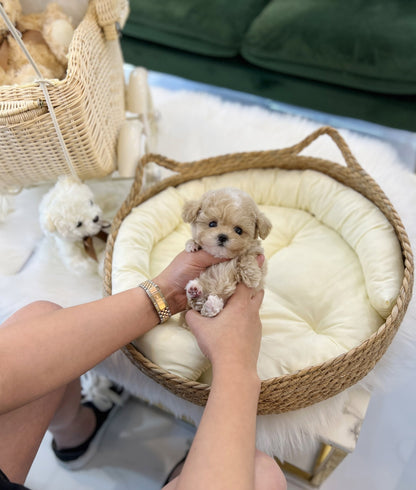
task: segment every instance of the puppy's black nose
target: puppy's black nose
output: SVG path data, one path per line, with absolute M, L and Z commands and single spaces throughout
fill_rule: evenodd
M 94 217 L 92 221 L 95 223 L 97 223 L 99 220 L 99 216 L 98 215 Z
M 218 240 L 219 245 L 224 245 L 228 240 L 228 236 L 224 234 L 219 234 L 217 238 Z

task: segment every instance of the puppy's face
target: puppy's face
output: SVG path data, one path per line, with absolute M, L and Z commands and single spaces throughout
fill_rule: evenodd
M 55 186 L 45 197 L 41 205 L 41 224 L 44 230 L 57 234 L 66 240 L 75 241 L 81 240 L 85 237 L 96 235 L 100 230 L 102 226 L 101 215 L 102 217 L 102 210 L 93 200 L 93 195 L 90 189 L 85 185 L 77 182 L 73 182 L 70 178 L 66 178 L 59 181 Z
M 190 201 L 185 204 L 183 215 L 184 221 L 191 223 L 193 239 L 206 251 L 215 257 L 232 258 L 239 256 L 251 247 L 258 237 L 265 238 L 270 231 L 271 223 L 258 208 L 249 195 L 238 189 L 227 188 L 206 192 L 200 201 Z
M 81 240 L 86 237 L 96 235 L 100 230 L 102 225 L 101 218 L 102 212 L 100 208 L 91 198 L 84 200 L 83 198 L 72 203 L 71 209 L 67 209 L 60 223 L 56 223 L 58 233 L 59 233 L 65 238 L 71 240 Z

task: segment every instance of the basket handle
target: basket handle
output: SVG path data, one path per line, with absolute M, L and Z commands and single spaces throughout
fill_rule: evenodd
M 310 144 L 321 136 L 326 134 L 332 139 L 341 152 L 348 167 L 356 171 L 362 172 L 363 169 L 355 158 L 346 142 L 337 130 L 330 126 L 322 126 L 298 143 L 292 146 L 278 151 L 287 154 L 294 155 L 298 155 L 303 149 L 307 148 Z M 139 167 L 143 167 L 150 162 L 154 162 L 163 167 L 174 171 L 180 173 L 187 171 L 190 164 L 181 163 L 158 154 L 147 154 L 142 157 Z
M 155 163 L 160 166 L 175 172 L 181 173 L 186 168 L 186 164 L 178 162 L 174 160 L 159 154 L 149 153 L 143 156 L 140 161 L 141 166 L 144 168 L 145 165 L 151 162 Z
M 321 136 L 326 134 L 332 139 L 341 152 L 346 163 L 348 167 L 356 171 L 362 172 L 362 168 L 352 153 L 349 147 L 343 138 L 337 130 L 330 126 L 323 126 L 317 130 L 312 133 L 303 140 L 291 147 L 287 148 L 288 153 L 296 155 L 300 153 L 304 149 L 307 147 L 314 141 Z
M 98 23 L 103 30 L 106 40 L 110 41 L 118 39 L 120 30 L 123 28 L 129 13 L 129 4 L 128 0 L 95 0 L 95 7 L 98 20 Z
M 155 154 L 149 153 L 143 155 L 137 165 L 133 182 L 130 192 L 128 200 L 132 199 L 136 196 L 140 196 L 140 194 L 143 190 L 143 182 L 144 170 L 145 166 L 149 163 L 155 163 L 160 166 L 178 173 L 182 174 L 187 165 L 168 158 L 159 154 Z
M 319 137 L 326 134 L 333 140 L 341 152 L 347 165 L 347 167 L 361 174 L 365 173 L 363 169 L 356 160 L 347 144 L 337 130 L 329 126 L 323 126 L 312 133 L 303 140 L 293 146 L 276 151 L 282 155 L 297 155 Z M 143 156 L 137 166 L 132 190 L 132 194 L 138 194 L 142 187 L 143 178 L 145 165 L 151 162 L 155 163 L 160 166 L 178 173 L 184 175 L 193 170 L 193 166 L 195 162 L 185 163 L 181 163 L 159 154 L 154 154 L 150 153 Z

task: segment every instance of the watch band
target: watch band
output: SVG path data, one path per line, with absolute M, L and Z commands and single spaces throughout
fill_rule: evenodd
M 167 321 L 171 316 L 170 309 L 167 302 L 160 289 L 152 280 L 146 280 L 137 287 L 143 288 L 146 293 L 152 302 L 155 309 L 159 317 L 161 324 Z

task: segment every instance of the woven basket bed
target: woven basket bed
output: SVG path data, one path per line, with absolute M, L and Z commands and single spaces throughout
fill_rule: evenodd
M 118 38 L 118 26 L 123 25 L 128 13 L 128 0 L 90 0 L 85 16 L 75 30 L 69 50 L 67 74 L 63 80 L 51 80 L 47 87 L 62 136 L 75 172 L 81 180 L 103 177 L 114 171 L 117 138 L 120 127 L 125 117 L 123 60 Z M 71 173 L 68 166 L 41 88 L 36 82 L 30 84 L 0 86 L 0 192 L 9 192 L 41 183 L 55 181 L 58 176 Z
M 320 364 L 305 368 L 293 374 L 288 374 L 262 381 L 261 391 L 258 404 L 258 415 L 282 413 L 306 407 L 331 397 L 355 384 L 371 370 L 382 357 L 397 331 L 405 313 L 412 294 L 413 276 L 413 257 L 408 237 L 399 216 L 386 196 L 376 182 L 361 168 L 345 142 L 336 130 L 330 127 L 322 127 L 294 146 L 278 150 L 228 154 L 189 163 L 180 163 L 159 155 L 146 155 L 139 166 L 130 193 L 116 215 L 107 245 L 104 272 L 104 286 L 106 295 L 112 295 L 112 258 L 114 246 L 121 224 L 134 208 L 167 188 L 205 177 L 249 169 L 266 169 L 277 168 L 289 170 L 314 170 L 327 175 L 360 193 L 377 206 L 390 222 L 400 244 L 403 260 L 404 274 L 399 294 L 390 314 L 376 332 L 358 346 L 345 353 Z M 132 343 L 122 348 L 125 354 L 138 369 L 177 396 L 197 405 L 204 407 L 211 387 L 197 381 L 191 381 L 171 373 L 152 362 L 141 353 Z M 325 159 L 299 155 L 299 153 L 324 133 L 329 135 L 339 148 L 347 165 L 341 165 Z M 172 170 L 175 174 L 142 191 L 143 167 L 150 162 L 154 162 L 165 168 Z

